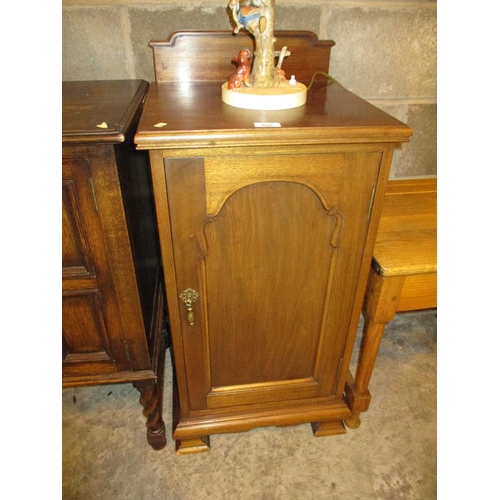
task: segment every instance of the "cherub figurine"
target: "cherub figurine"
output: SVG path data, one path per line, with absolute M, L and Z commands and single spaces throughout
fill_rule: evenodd
M 233 15 L 233 18 L 236 24 L 235 33 L 238 33 L 241 28 L 246 29 L 253 33 L 255 33 L 258 27 L 262 34 L 265 30 L 267 25 L 267 21 L 266 17 L 262 15 L 261 7 L 265 0 L 230 0 L 229 5 Z
M 249 49 L 242 49 L 237 56 L 232 59 L 239 65 L 235 71 L 228 81 L 228 89 L 231 90 L 236 88 L 240 88 L 243 84 L 247 87 L 251 86 L 250 76 L 251 74 L 251 67 L 249 61 L 251 55 Z

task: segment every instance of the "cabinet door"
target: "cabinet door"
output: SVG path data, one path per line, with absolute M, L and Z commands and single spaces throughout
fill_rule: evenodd
M 366 152 L 359 148 L 322 154 L 310 154 L 166 159 L 164 163 L 176 281 L 177 298 L 187 289 L 195 289 L 200 296 L 192 305 L 194 320 L 188 316 L 188 306 L 179 298 L 177 303 L 180 320 L 178 328 L 173 324 L 173 337 L 178 352 L 182 352 L 182 365 L 186 375 L 190 410 L 203 410 L 266 403 L 328 397 L 341 398 L 343 394 L 335 394 L 353 305 L 367 230 L 372 191 L 375 184 L 381 158 L 380 151 Z
M 123 350 L 120 339 L 121 327 L 109 266 L 106 259 L 105 244 L 99 218 L 97 201 L 94 196 L 89 163 L 85 160 L 63 160 L 62 201 L 62 267 L 63 289 L 62 307 L 63 345 L 63 376 L 111 373 L 127 367 L 127 363 L 120 359 L 120 354 Z

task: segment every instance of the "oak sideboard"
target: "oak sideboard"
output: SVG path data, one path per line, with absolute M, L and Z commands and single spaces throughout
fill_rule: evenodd
M 62 111 L 62 377 L 63 387 L 131 382 L 141 392 L 140 400 L 146 420 L 148 442 L 155 450 L 165 447 L 165 428 L 162 417 L 162 396 L 165 343 L 165 300 L 149 166 L 147 154 L 134 148 L 133 138 L 149 83 L 141 80 L 63 82 Z

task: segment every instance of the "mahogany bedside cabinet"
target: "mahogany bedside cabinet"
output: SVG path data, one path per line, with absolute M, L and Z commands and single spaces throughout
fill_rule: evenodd
M 133 138 L 148 86 L 147 82 L 141 80 L 115 81 L 63 82 L 62 117 L 62 379 L 63 387 L 131 382 L 141 392 L 140 399 L 146 420 L 148 442 L 155 450 L 165 447 L 165 428 L 162 418 L 162 388 L 165 350 L 164 339 L 164 290 L 147 153 L 135 150 Z
M 235 36 L 228 32 L 175 32 L 167 41 L 151 42 L 154 54 L 156 81 L 151 84 L 135 138 L 138 150 L 149 150 L 172 336 L 174 375 L 174 436 L 178 454 L 209 451 L 209 435 L 248 430 L 257 427 L 311 423 L 315 437 L 344 433 L 356 402 L 347 399 L 345 388 L 386 185 L 395 146 L 410 139 L 410 128 L 320 74 L 314 81 L 303 107 L 277 111 L 257 111 L 231 107 L 221 101 L 221 86 L 234 71 L 231 60 L 243 47 L 252 46 L 252 38 L 243 32 Z M 276 32 L 276 51 L 285 46 L 291 54 L 281 68 L 306 86 L 317 71 L 328 72 L 332 41 L 321 41 L 311 32 Z

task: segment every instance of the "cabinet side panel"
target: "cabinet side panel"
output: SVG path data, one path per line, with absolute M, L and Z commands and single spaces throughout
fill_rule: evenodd
M 98 362 L 109 361 L 113 363 L 114 359 L 102 311 L 102 305 L 98 289 L 90 289 L 63 293 L 62 309 L 63 313 L 63 371 L 64 364 L 73 363 Z
M 90 277 L 93 273 L 92 268 L 92 264 L 89 258 L 89 251 L 82 222 L 78 212 L 78 204 L 76 191 L 73 179 L 63 179 L 62 188 L 62 273 L 63 277 Z
M 123 200 L 122 186 L 120 184 L 118 173 L 119 168 L 114 149 L 111 145 L 94 146 L 95 155 L 90 163 L 96 201 L 99 208 L 99 217 L 102 225 L 105 242 L 107 258 L 109 263 L 119 308 L 119 314 L 123 327 L 124 339 L 127 343 L 130 356 L 130 366 L 133 371 L 151 369 L 151 362 L 136 276 L 135 264 L 131 244 L 132 238 L 128 230 Z
M 344 228 L 340 245 L 340 255 L 338 265 L 338 272 L 333 285 L 332 302 L 325 339 L 325 343 L 320 350 L 321 355 L 318 359 L 317 370 L 323 375 L 325 383 L 322 387 L 322 396 L 334 394 L 338 397 L 342 397 L 342 390 L 338 391 L 338 381 L 342 375 L 342 369 L 349 364 L 350 353 L 346 352 L 345 348 L 349 330 L 352 323 L 358 324 L 360 311 L 353 307 L 358 287 L 368 229 L 370 209 L 381 158 L 380 152 L 353 152 L 345 154 L 345 164 L 340 181 L 342 186 L 337 206 L 344 218 Z M 331 362 L 327 352 L 341 353 L 340 366 Z
M 135 150 L 132 139 L 132 134 L 135 129 L 135 121 L 124 143 L 115 147 L 123 203 L 126 219 L 135 271 L 145 328 L 148 338 L 149 349 L 152 353 L 155 330 L 153 326 L 154 305 L 160 266 L 159 247 L 150 169 L 147 152 Z
M 93 180 L 91 174 L 91 161 L 84 159 L 69 159 L 65 158 L 62 165 L 63 205 L 63 267 L 62 271 L 63 305 L 63 377 L 70 375 L 84 375 L 113 372 L 120 370 L 129 369 L 130 363 L 123 345 L 123 328 L 120 318 L 114 285 L 107 255 L 104 233 L 99 215 L 99 206 L 93 194 Z M 75 251 L 84 253 L 81 259 L 85 266 L 75 266 Z

